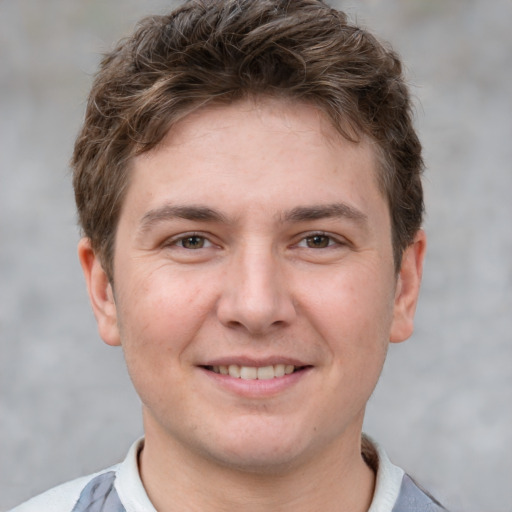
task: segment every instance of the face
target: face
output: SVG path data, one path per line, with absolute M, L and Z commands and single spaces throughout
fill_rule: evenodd
M 114 260 L 114 287 L 113 291 L 87 241 L 82 242 L 80 253 L 101 335 L 108 344 L 122 344 L 130 374 L 143 405 L 147 443 L 154 437 L 192 456 L 233 467 L 250 469 L 288 467 L 320 457 L 360 435 L 365 405 L 379 377 L 389 341 L 400 341 L 410 334 L 424 244 L 422 234 L 405 254 L 401 274 L 395 275 L 392 252 L 390 219 L 387 204 L 377 185 L 375 152 L 369 142 L 352 143 L 340 137 L 322 114 L 312 106 L 264 100 L 207 108 L 190 115 L 175 126 L 158 148 L 135 159 L 118 227 Z

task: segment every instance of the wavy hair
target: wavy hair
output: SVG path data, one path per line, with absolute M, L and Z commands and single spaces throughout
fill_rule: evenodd
M 93 249 L 99 254 L 107 274 L 111 280 L 116 229 L 124 196 L 130 181 L 130 159 L 154 148 L 177 121 L 196 109 L 211 103 L 231 103 L 249 96 L 267 95 L 311 103 L 323 111 L 342 135 L 351 140 L 358 140 L 364 135 L 373 141 L 379 157 L 378 181 L 389 205 L 395 266 L 399 269 L 403 250 L 410 244 L 421 225 L 424 207 L 421 180 L 423 165 L 420 143 L 413 126 L 411 104 L 399 56 L 368 32 L 349 22 L 346 15 L 320 0 L 189 0 L 170 14 L 144 18 L 131 36 L 123 40 L 103 59 L 90 92 L 83 126 L 76 140 L 72 162 L 74 172 L 73 181 L 80 224 L 84 235 L 90 238 Z

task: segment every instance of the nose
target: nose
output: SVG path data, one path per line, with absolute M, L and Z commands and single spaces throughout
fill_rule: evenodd
M 282 264 L 270 248 L 247 245 L 231 258 L 222 287 L 222 293 L 218 301 L 217 314 L 220 322 L 227 327 L 241 329 L 252 335 L 263 335 L 274 329 L 289 325 L 297 315 L 289 287 L 282 270 Z

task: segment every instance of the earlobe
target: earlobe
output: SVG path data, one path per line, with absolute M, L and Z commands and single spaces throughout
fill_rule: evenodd
M 393 319 L 390 336 L 390 342 L 397 343 L 404 341 L 410 337 L 414 328 L 414 316 L 418 299 L 422 275 L 423 265 L 426 248 L 426 236 L 424 230 L 419 230 L 410 246 L 404 251 L 396 288 L 394 305 Z
M 90 300 L 95 318 L 96 318 L 99 333 L 104 342 L 109 345 L 116 346 L 121 344 L 117 322 L 117 312 L 112 287 L 107 275 L 104 270 L 99 257 L 94 251 L 88 238 L 82 238 L 78 245 L 78 254 L 84 275 Z

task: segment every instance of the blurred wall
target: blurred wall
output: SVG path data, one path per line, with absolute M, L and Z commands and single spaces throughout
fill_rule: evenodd
M 417 106 L 417 123 L 425 147 L 429 248 L 416 331 L 408 343 L 392 346 L 382 380 L 369 405 L 365 429 L 385 446 L 393 460 L 413 474 L 453 510 L 505 512 L 512 502 L 512 107 L 511 95 L 512 55 L 512 3 L 508 0 L 356 0 L 337 3 L 361 23 L 392 43 L 405 61 Z M 139 402 L 126 375 L 121 351 L 104 346 L 98 337 L 76 256 L 77 229 L 68 167 L 73 141 L 81 120 L 86 95 L 100 56 L 143 15 L 162 12 L 174 4 L 170 1 L 34 0 L 0 0 L 0 497 L 2 510 L 65 480 L 100 469 L 121 459 L 132 441 L 142 433 Z

